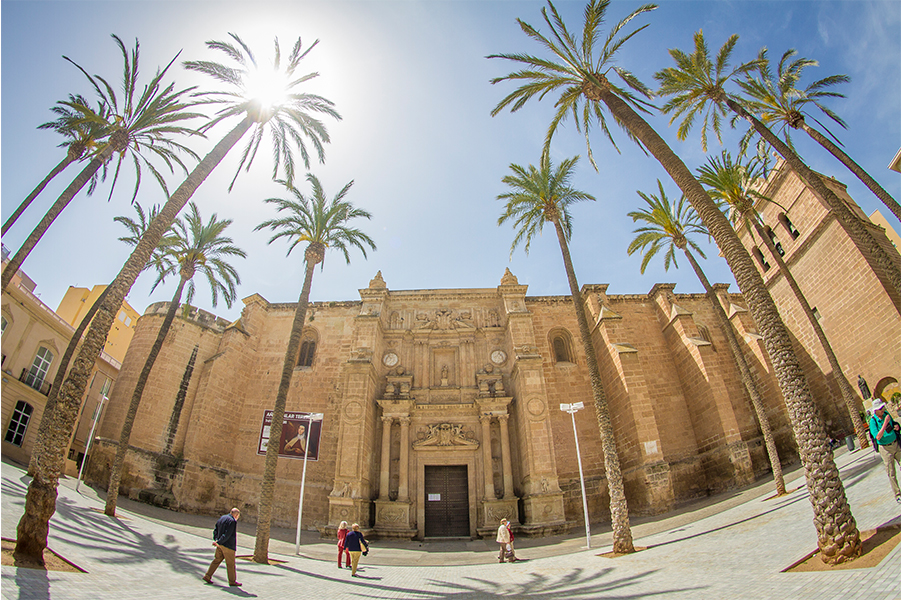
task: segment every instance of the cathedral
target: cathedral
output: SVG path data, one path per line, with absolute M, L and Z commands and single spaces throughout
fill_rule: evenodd
M 359 300 L 310 303 L 286 405 L 290 418 L 281 439 L 273 513 L 275 526 L 296 524 L 302 473 L 306 466 L 303 524 L 331 536 L 341 521 L 356 522 L 380 538 L 489 537 L 504 516 L 524 535 L 541 536 L 565 532 L 583 523 L 578 460 L 572 418 L 560 405 L 583 402 L 585 407 L 574 415 L 591 521 L 609 521 L 609 497 L 593 397 L 571 296 L 528 296 L 528 286 L 507 269 L 495 288 L 392 290 L 379 272 L 359 293 Z M 760 428 L 708 296 L 677 293 L 673 284 L 657 284 L 645 294 L 610 295 L 606 285 L 584 285 L 585 307 L 614 429 L 631 515 L 661 514 L 691 500 L 750 483 L 770 473 Z M 235 505 L 252 521 L 256 514 L 269 428 L 267 417 L 277 392 L 296 303 L 271 303 L 256 293 L 246 298 L 240 319 L 230 323 L 190 306 L 174 323 L 150 377 L 133 431 L 120 491 L 133 498 L 188 512 L 217 515 Z M 874 392 L 890 400 L 897 390 L 901 355 L 901 300 L 892 297 L 869 258 L 848 240 L 833 217 L 790 173 L 775 169 L 771 194 L 784 194 L 777 215 L 761 211 L 781 240 L 785 261 L 809 292 L 849 379 L 866 378 Z M 169 304 L 151 304 L 138 322 L 87 466 L 88 481 L 105 487 L 132 389 Z M 759 266 L 789 327 L 828 434 L 839 440 L 854 432 L 833 375 L 776 271 Z M 767 414 L 783 463 L 798 462 L 788 415 L 763 344 L 741 296 L 722 283 L 714 288 L 739 338 L 765 400 Z M 841 269 L 855 271 L 855 287 L 812 282 L 818 270 Z M 743 240 L 756 257 L 762 253 L 747 235 Z

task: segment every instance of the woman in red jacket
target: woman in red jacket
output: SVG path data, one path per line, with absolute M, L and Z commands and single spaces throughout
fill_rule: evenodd
M 348 569 L 351 567 L 351 559 L 349 551 L 345 547 L 345 541 L 348 531 L 348 525 L 346 521 L 342 521 L 339 525 L 337 532 L 338 543 L 337 541 L 338 549 L 338 567 L 342 569 L 342 561 L 343 555 L 346 555 L 345 563 Z

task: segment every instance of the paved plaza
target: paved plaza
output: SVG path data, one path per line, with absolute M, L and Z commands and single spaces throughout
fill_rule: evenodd
M 689 599 L 839 599 L 898 600 L 901 596 L 901 547 L 896 547 L 877 567 L 820 573 L 784 573 L 780 572 L 815 548 L 815 531 L 802 473 L 796 468 L 786 474 L 789 495 L 773 500 L 771 480 L 702 502 L 662 517 L 632 520 L 636 545 L 649 547 L 645 551 L 611 560 L 597 555 L 612 549 L 609 528 L 594 533 L 590 551 L 579 534 L 537 540 L 517 539 L 519 563 L 497 564 L 495 544 L 487 540 L 410 543 L 375 541 L 369 556 L 363 558 L 359 579 L 351 579 L 349 570 L 337 569 L 335 545 L 312 532 L 305 533 L 300 556 L 294 555 L 294 534 L 291 530 L 273 529 L 270 558 L 286 561 L 276 567 L 238 561 L 239 588 L 227 587 L 224 564 L 214 577 L 215 586 L 205 586 L 200 579 L 213 556 L 210 537 L 215 518 L 180 514 L 121 499 L 118 520 L 102 515 L 103 495 L 83 485 L 77 494 L 72 478 L 61 480 L 56 514 L 51 522 L 49 547 L 88 572 L 77 574 L 2 567 L 2 598 L 9 600 L 159 598 L 382 598 L 471 600 L 497 598 L 611 599 L 644 598 Z M 901 508 L 892 498 L 880 459 L 870 450 L 841 450 L 836 459 L 860 530 L 901 522 Z M 29 479 L 19 466 L 2 463 L 2 536 L 14 539 Z M 239 523 L 238 555 L 252 553 L 254 524 Z

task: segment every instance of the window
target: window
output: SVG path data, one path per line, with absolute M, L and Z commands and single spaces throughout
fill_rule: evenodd
M 308 339 L 302 342 L 297 366 L 308 367 L 312 366 L 312 364 L 314 357 L 316 344 L 315 340 Z
M 0 319 L 2 319 L 2 321 L 0 321 L 0 325 L 2 325 L 2 328 L 0 328 L 0 336 L 4 333 L 7 326 L 8 322 L 5 316 L 1 316 Z
M 571 339 L 567 331 L 558 330 L 550 334 L 551 342 L 554 358 L 556 363 L 575 363 L 572 351 Z
M 752 253 L 759 263 L 764 271 L 769 270 L 770 266 L 768 262 L 765 259 L 762 253 L 759 248 L 755 246 L 752 250 Z
M 118 319 L 123 322 L 126 326 L 130 326 L 132 322 L 132 320 L 124 311 L 120 311 L 118 315 Z
M 106 378 L 101 389 L 100 394 L 102 398 L 107 399 L 109 398 L 109 391 L 112 383 L 112 379 Z
M 784 257 L 785 255 L 784 249 L 773 231 L 768 225 L 765 229 L 765 233 L 769 236 L 773 243 L 779 255 Z
M 54 357 L 54 356 L 46 347 L 40 347 L 32 365 L 27 375 L 24 383 L 39 391 L 43 383 Z
M 29 404 L 23 401 L 18 401 L 14 411 L 4 439 L 7 442 L 17 446 L 21 446 L 34 408 Z
M 800 232 L 794 226 L 785 213 L 780 213 L 778 219 L 789 233 L 792 238 L 796 239 L 800 236 Z
M 713 351 L 716 352 L 716 348 L 714 344 L 709 330 L 705 325 L 697 324 L 698 331 L 701 338 L 709 343 Z

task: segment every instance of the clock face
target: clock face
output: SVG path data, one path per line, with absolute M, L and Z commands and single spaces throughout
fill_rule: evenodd
M 496 350 L 492 352 L 490 357 L 492 362 L 498 365 L 502 364 L 506 359 L 506 354 L 501 350 Z
M 390 353 L 385 354 L 383 358 L 383 362 L 386 366 L 391 367 L 397 364 L 399 360 L 397 355 L 392 352 L 388 352 Z

